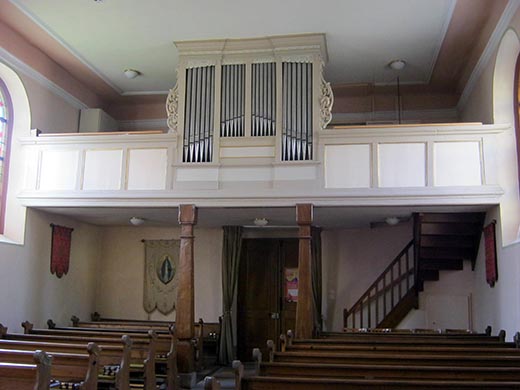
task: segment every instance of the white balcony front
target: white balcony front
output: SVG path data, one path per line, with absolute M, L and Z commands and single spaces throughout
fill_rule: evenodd
M 303 202 L 329 206 L 449 205 L 498 204 L 503 192 L 498 179 L 497 152 L 497 137 L 511 128 L 507 125 L 457 124 L 444 125 L 419 125 L 330 128 L 316 131 L 315 159 L 308 161 L 281 161 L 277 159 L 279 144 L 275 137 L 242 137 L 221 139 L 216 151 L 218 162 L 200 163 L 182 163 L 177 156 L 179 136 L 172 133 L 112 133 L 51 135 L 19 139 L 24 147 L 25 157 L 30 163 L 25 174 L 25 190 L 18 196 L 23 205 L 33 207 L 171 207 L 187 202 L 209 207 L 244 206 L 289 206 Z

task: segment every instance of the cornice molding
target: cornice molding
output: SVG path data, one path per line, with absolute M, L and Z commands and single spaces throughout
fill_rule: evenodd
M 84 58 L 72 47 L 68 44 L 57 34 L 44 23 L 33 15 L 32 13 L 16 0 L 8 0 L 13 4 L 25 15 L 38 26 L 42 29 L 53 39 L 57 42 L 68 51 L 98 77 L 115 91 L 119 94 L 122 94 L 122 90 L 114 84 L 97 69 L 92 65 Z
M 77 109 L 87 109 L 89 106 L 56 84 L 24 62 L 20 60 L 4 49 L 0 47 L 0 60 L 14 70 L 23 74 L 24 75 L 29 77 L 55 94 L 63 99 L 72 106 Z
M 488 42 L 466 84 L 458 102 L 457 107 L 460 111 L 465 107 L 471 94 L 476 86 L 483 72 L 488 65 L 493 55 L 497 49 L 501 41 L 504 34 L 507 30 L 512 19 L 520 5 L 520 0 L 509 0 Z

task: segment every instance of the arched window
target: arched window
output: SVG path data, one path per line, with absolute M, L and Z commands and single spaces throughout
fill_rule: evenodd
M 10 138 L 12 127 L 13 112 L 12 107 L 11 100 L 4 82 L 0 78 L 0 203 L 0 233 L 3 233 L 4 225 L 7 189 L 7 182 L 9 162 L 9 150 Z

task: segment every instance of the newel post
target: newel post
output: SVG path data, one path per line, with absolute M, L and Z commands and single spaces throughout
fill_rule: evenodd
M 311 226 L 313 218 L 313 204 L 298 204 L 296 207 L 296 217 L 299 228 L 299 249 L 298 272 L 298 298 L 296 314 L 295 337 L 301 339 L 311 338 L 314 324 L 313 317 L 312 292 L 311 259 Z
M 179 371 L 183 373 L 190 373 L 195 371 L 195 356 L 191 341 L 194 337 L 194 248 L 194 241 L 193 228 L 197 220 L 197 210 L 195 205 L 180 205 L 178 220 L 181 226 L 179 266 L 179 281 L 177 302 L 176 309 L 176 335 L 178 339 L 177 349 L 178 353 L 178 363 Z

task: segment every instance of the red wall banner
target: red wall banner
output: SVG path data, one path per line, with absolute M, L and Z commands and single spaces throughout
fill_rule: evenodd
M 68 273 L 70 259 L 71 237 L 73 229 L 57 225 L 51 224 L 52 229 L 51 258 L 50 268 L 51 274 L 55 274 L 59 278 Z

